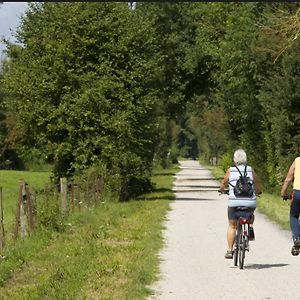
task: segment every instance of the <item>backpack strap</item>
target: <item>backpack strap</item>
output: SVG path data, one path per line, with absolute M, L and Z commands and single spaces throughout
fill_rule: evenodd
M 246 168 L 247 170 L 247 165 L 245 165 L 244 174 L 245 177 L 247 177 L 247 173 Z M 253 184 L 254 180 L 253 182 L 253 179 L 250 179 L 250 183 Z
M 246 172 L 247 168 L 247 165 L 245 165 L 244 174 L 245 178 L 247 175 L 247 170 Z
M 243 176 L 241 172 L 237 166 L 235 164 L 234 166 L 238 171 L 241 177 L 242 176 Z
M 241 172 L 238 167 L 234 164 L 234 166 L 238 171 L 241 177 L 242 176 L 243 176 Z M 228 181 L 229 185 L 231 185 L 234 189 L 235 186 L 229 182 Z M 246 170 L 246 165 L 245 168 L 244 175 Z
M 234 188 L 234 185 L 229 182 L 227 183 Z

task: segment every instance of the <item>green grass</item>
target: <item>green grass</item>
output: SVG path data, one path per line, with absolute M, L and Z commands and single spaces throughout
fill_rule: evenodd
M 289 217 L 290 201 L 283 201 L 282 198 L 277 195 L 265 193 L 263 193 L 261 197 L 257 199 L 258 206 L 257 208 L 259 212 L 260 212 L 264 214 L 271 220 L 280 225 L 281 228 L 289 230 L 290 228 L 289 221 Z
M 23 178 L 27 184 L 28 183 L 29 187 L 41 188 L 45 186 L 45 184 L 50 182 L 50 172 L 34 172 L 22 171 L 4 170 L 0 170 L 0 185 L 2 188 L 3 201 L 4 221 L 4 227 L 6 231 L 8 240 L 12 234 L 12 228 L 15 222 L 15 217 L 18 201 L 18 197 L 20 181 Z
M 125 203 L 113 202 L 105 202 L 97 208 L 74 213 L 68 220 L 68 227 L 64 233 L 55 233 L 45 230 L 40 230 L 27 240 L 18 242 L 15 247 L 6 253 L 6 258 L 0 262 L 0 299 L 122 299 L 143 299 L 152 292 L 147 287 L 157 278 L 159 263 L 158 253 L 163 244 L 162 233 L 164 219 L 173 195 L 171 189 L 173 180 L 172 175 L 178 170 L 174 168 L 166 170 L 158 170 L 154 173 L 153 180 L 156 184 L 154 192 Z

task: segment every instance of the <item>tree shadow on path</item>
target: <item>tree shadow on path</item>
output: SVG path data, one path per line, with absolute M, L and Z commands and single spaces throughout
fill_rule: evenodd
M 277 267 L 284 267 L 290 265 L 285 263 L 284 263 L 281 263 L 277 264 L 255 264 L 245 265 L 244 268 L 247 269 L 254 269 L 256 270 L 261 269 L 265 269 Z
M 215 198 L 199 198 L 201 197 L 194 198 L 190 197 L 192 198 L 187 197 L 183 198 L 184 197 L 180 197 L 178 198 L 174 198 L 174 200 L 179 201 L 187 201 L 185 202 L 192 201 L 210 201 L 208 202 L 215 201 L 219 201 Z

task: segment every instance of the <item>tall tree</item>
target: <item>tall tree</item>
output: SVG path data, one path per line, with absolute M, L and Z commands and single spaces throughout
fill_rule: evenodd
M 270 8 L 268 23 L 263 29 L 261 44 L 268 42 L 268 47 L 262 48 L 270 57 L 274 63 L 268 67 L 268 75 L 260 90 L 259 99 L 262 104 L 264 111 L 264 140 L 266 141 L 267 159 L 267 176 L 270 180 L 270 183 L 274 186 L 281 182 L 288 167 L 294 158 L 300 154 L 299 123 L 300 113 L 298 103 L 300 99 L 300 92 L 298 84 L 300 74 L 299 61 L 299 57 L 300 43 L 294 30 L 297 28 L 297 19 L 295 19 L 299 10 L 299 5 L 295 3 L 289 5 L 285 3 Z M 290 36 L 297 37 L 290 40 Z M 295 27 L 291 27 L 294 22 Z
M 150 24 L 134 11 L 128 9 L 127 3 L 39 3 L 31 5 L 24 18 L 17 35 L 18 43 L 22 46 L 8 44 L 8 54 L 10 59 L 5 71 L 4 85 L 9 96 L 6 101 L 8 109 L 16 111 L 18 123 L 25 131 L 25 145 L 29 151 L 34 147 L 43 154 L 46 159 L 54 161 L 56 176 L 72 175 L 76 170 L 80 171 L 96 163 L 102 162 L 110 169 L 124 177 L 126 185 L 131 177 L 143 176 L 150 170 L 156 139 L 156 109 L 157 97 L 154 88 L 160 68 L 154 41 L 155 36 Z
M 157 38 L 158 48 L 160 52 L 162 69 L 163 69 L 158 87 L 160 100 L 160 110 L 163 116 L 161 119 L 161 147 L 158 148 L 158 157 L 166 157 L 171 148 L 173 153 L 178 152 L 174 149 L 182 143 L 177 144 L 176 138 L 172 137 L 172 128 L 171 124 L 176 124 L 175 126 L 186 124 L 183 120 L 188 103 L 194 98 L 198 97 L 208 90 L 209 80 L 209 75 L 208 70 L 203 52 L 195 47 L 197 25 L 195 18 L 199 12 L 199 4 L 187 3 L 138 3 L 137 7 L 137 11 L 153 22 L 153 26 L 155 30 Z M 188 128 L 182 128 L 182 133 Z M 184 152 L 189 154 L 189 151 Z

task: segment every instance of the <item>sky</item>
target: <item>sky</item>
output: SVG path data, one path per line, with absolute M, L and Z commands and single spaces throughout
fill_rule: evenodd
M 0 38 L 4 37 L 10 39 L 8 40 L 14 41 L 14 40 L 11 34 L 11 29 L 14 31 L 19 24 L 20 22 L 20 17 L 25 11 L 27 6 L 27 2 L 3 2 L 3 3 L 0 7 Z M 0 58 L 2 53 L 2 52 L 5 48 L 5 46 L 0 40 Z
M 1 38 L 5 37 L 11 41 L 14 41 L 14 38 L 12 37 L 11 30 L 15 31 L 20 22 L 20 17 L 25 11 L 27 6 L 27 2 L 3 2 L 3 3 L 0 7 L 0 58 L 1 60 L 2 53 L 5 48 L 5 45 L 1 42 Z M 136 2 L 132 2 L 132 9 L 135 9 L 136 5 Z

